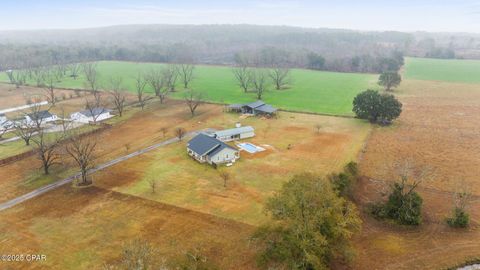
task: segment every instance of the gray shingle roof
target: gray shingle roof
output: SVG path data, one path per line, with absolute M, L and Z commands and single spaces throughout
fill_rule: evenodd
M 201 156 L 205 155 L 212 156 L 225 148 L 236 149 L 214 138 L 202 133 L 200 133 L 188 142 L 188 148 L 193 151 L 197 154 Z
M 215 134 L 217 137 L 221 137 L 230 136 L 243 133 L 252 132 L 254 131 L 254 128 L 250 126 L 245 126 L 243 127 L 235 128 L 219 131 L 215 132 Z
M 83 115 L 87 117 L 97 116 L 104 113 L 109 112 L 111 111 L 109 109 L 98 107 L 100 108 L 95 108 L 91 110 L 86 110 L 79 112 Z
M 51 113 L 45 110 L 44 111 L 40 111 L 35 113 L 28 114 L 28 115 L 32 120 L 43 119 L 49 118 L 53 116 Z

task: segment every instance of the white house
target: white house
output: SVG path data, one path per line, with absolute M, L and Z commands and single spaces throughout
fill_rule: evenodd
M 38 123 L 43 124 L 56 121 L 60 119 L 56 116 L 57 115 L 52 114 L 48 111 L 44 110 L 45 111 L 41 111 L 29 114 L 25 116 L 25 120 L 27 124 L 29 124 Z
M 13 123 L 10 121 L 8 119 L 5 114 L 0 113 L 0 129 L 4 130 L 5 129 L 9 129 L 11 128 Z
M 220 140 L 225 142 L 243 139 L 250 138 L 255 136 L 254 129 L 254 128 L 250 126 L 246 126 L 244 127 L 238 126 L 238 127 L 230 129 L 219 131 L 217 131 L 212 135 L 216 138 Z
M 208 163 L 215 166 L 228 163 L 233 163 L 240 158 L 240 152 L 236 149 L 215 138 L 202 133 L 200 133 L 188 142 L 187 147 L 187 152 L 190 156 L 196 160 L 201 163 Z
M 114 116 L 112 115 L 111 114 L 111 110 L 104 108 L 93 108 L 95 109 L 81 111 L 71 114 L 71 120 L 75 122 L 85 123 L 96 122 L 100 122 L 110 118 Z

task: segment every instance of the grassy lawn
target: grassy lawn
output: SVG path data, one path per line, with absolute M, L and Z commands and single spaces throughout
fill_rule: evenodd
M 453 82 L 476 83 L 480 83 L 480 60 L 452 60 L 437 59 L 417 58 L 406 58 L 405 74 L 405 78 L 410 79 L 440 81 Z
M 296 69 L 292 71 L 292 83 L 291 89 L 281 91 L 273 90 L 273 86 L 264 94 L 264 100 L 282 109 L 286 109 L 330 114 L 351 115 L 352 100 L 356 94 L 368 88 L 376 87 L 377 75 L 365 74 L 356 74 L 315 71 Z M 256 99 L 253 93 L 246 94 L 237 86 L 230 67 L 208 66 L 198 66 L 195 71 L 195 79 L 190 87 L 202 92 L 208 101 L 228 103 L 250 102 Z M 107 88 L 110 76 L 122 76 L 126 88 L 131 91 L 135 91 L 134 82 L 134 77 L 140 71 L 148 72 L 154 67 L 161 67 L 163 64 L 138 63 L 105 61 L 99 63 L 100 80 L 103 86 Z M 81 76 L 75 80 L 71 78 L 64 78 L 58 86 L 68 88 L 84 88 L 84 77 Z M 183 91 L 179 91 L 172 96 L 179 99 L 183 97 Z M 0 81 L 9 81 L 3 72 L 0 76 Z M 178 89 L 182 88 L 178 81 Z
M 265 220 L 263 209 L 264 200 L 280 188 L 282 184 L 295 174 L 307 171 L 322 175 L 338 171 L 348 162 L 356 159 L 370 128 L 369 124 L 358 120 L 332 117 L 281 112 L 279 119 L 266 120 L 251 118 L 241 120 L 243 125 L 251 125 L 255 128 L 256 136 L 248 141 L 266 148 L 265 152 L 252 155 L 242 152 L 240 161 L 231 167 L 220 169 L 227 171 L 231 177 L 225 188 L 217 170 L 207 165 L 198 163 L 187 156 L 185 148 L 186 141 L 161 148 L 137 158 L 132 159 L 101 172 L 96 178 L 95 183 L 101 187 L 197 211 L 252 224 L 258 224 Z M 217 128 L 232 127 L 238 119 L 238 115 L 226 113 L 223 117 L 211 118 L 203 125 Z M 156 190 L 153 194 L 150 184 L 151 180 L 156 181 Z M 316 124 L 322 125 L 321 132 L 317 134 L 314 130 Z

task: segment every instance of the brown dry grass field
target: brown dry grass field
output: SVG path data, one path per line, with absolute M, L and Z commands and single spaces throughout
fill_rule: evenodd
M 68 187 L 64 187 L 1 213 L 0 224 L 0 253 L 5 254 L 45 254 L 48 259 L 44 262 L 29 263 L 25 262 L 9 263 L 1 263 L 1 269 L 102 269 L 103 263 L 115 263 L 121 253 L 125 242 L 135 239 L 145 239 L 158 248 L 161 255 L 167 258 L 176 258 L 193 249 L 200 248 L 205 256 L 224 269 L 255 269 L 253 250 L 249 246 L 248 239 L 254 228 L 252 226 L 176 207 L 94 187 L 78 190 Z
M 166 257 L 179 255 L 196 246 L 204 246 L 208 256 L 223 269 L 255 269 L 252 247 L 248 246 L 248 238 L 255 228 L 249 224 L 259 224 L 264 218 L 262 211 L 262 202 L 295 172 L 308 171 L 327 173 L 339 170 L 346 162 L 356 158 L 370 130 L 369 125 L 359 120 L 281 112 L 278 119 L 239 118 L 237 114 L 224 113 L 221 105 L 201 105 L 195 118 L 191 118 L 186 106 L 178 101 L 171 101 L 166 105 L 152 103 L 144 112 L 133 109 L 111 129 L 104 131 L 95 138 L 101 142 L 98 153 L 97 164 L 164 140 L 161 127 L 169 127 L 166 137 L 172 137 L 174 127 L 183 127 L 190 131 L 209 127 L 218 128 L 232 127 L 239 119 L 245 125 L 254 125 L 258 136 L 250 141 L 260 145 L 266 145 L 267 151 L 256 155 L 242 155 L 242 160 L 229 169 L 233 177 L 225 190 L 216 170 L 205 165 L 200 165 L 187 157 L 184 141 L 127 161 L 93 176 L 95 187 L 84 190 L 65 187 L 37 198 L 0 214 L 0 228 L 5 228 L 0 235 L 1 252 L 34 252 L 47 254 L 49 260 L 43 264 L 9 264 L 7 267 L 41 269 L 45 268 L 67 269 L 71 268 L 84 269 L 99 268 L 103 262 L 113 262 L 120 256 L 122 244 L 136 237 L 148 240 L 159 247 Z M 0 199 L 5 201 L 55 179 L 38 178 L 39 161 L 32 157 L 0 168 Z M 158 193 L 153 194 L 147 189 L 146 181 L 153 176 L 158 177 Z M 67 159 L 64 166 L 56 167 L 57 178 L 72 172 L 67 169 L 71 162 Z M 317 123 L 323 127 L 318 135 L 315 130 Z M 64 241 L 68 238 L 77 240 Z
M 371 133 L 368 125 L 352 119 L 281 113 L 279 119 L 243 119 L 242 124 L 256 127 L 257 136 L 249 141 L 268 149 L 264 153 L 253 155 L 242 154 L 242 160 L 228 169 L 232 177 L 225 189 L 216 171 L 207 166 L 195 163 L 186 156 L 184 142 L 165 147 L 117 165 L 94 175 L 95 187 L 82 190 L 65 187 L 13 208 L 0 214 L 0 252 L 9 251 L 46 253 L 49 259 L 45 264 L 9 264 L 14 269 L 74 268 L 83 269 L 99 268 L 102 262 L 113 262 L 118 259 L 122 243 L 137 237 L 150 240 L 168 256 L 175 256 L 194 246 L 203 246 L 209 257 L 222 269 L 255 269 L 253 249 L 248 243 L 248 236 L 264 217 L 261 211 L 262 202 L 293 173 L 306 170 L 321 173 L 336 171 L 347 161 L 355 158 L 367 139 L 367 145 L 360 156 L 360 170 L 363 176 L 354 195 L 362 210 L 367 203 L 381 199 L 389 180 L 395 179 L 394 165 L 410 159 L 417 168 L 429 168 L 431 177 L 418 189 L 424 199 L 424 223 L 417 228 L 403 227 L 374 219 L 362 212 L 363 230 L 353 239 L 359 255 L 348 269 L 441 269 L 461 263 L 468 259 L 480 256 L 479 206 L 480 190 L 476 185 L 480 162 L 478 140 L 480 133 L 480 86 L 476 85 L 406 80 L 395 93 L 404 104 L 404 113 L 392 127 L 375 127 Z M 153 104 L 144 112 L 134 112 L 97 138 L 103 142 L 99 154 L 98 163 L 163 140 L 160 127 L 170 127 L 169 138 L 174 127 L 181 126 L 189 130 L 230 127 L 239 120 L 237 115 L 223 113 L 221 106 L 207 105 L 200 107 L 198 116 L 191 119 L 184 104 L 172 101 L 166 106 Z M 446 226 L 444 220 L 451 210 L 452 192 L 456 190 L 459 182 L 468 183 L 474 195 L 470 208 L 473 223 L 467 230 L 455 230 Z M 36 161 L 32 158 L 21 162 L 0 168 L 2 198 L 11 198 L 30 189 L 24 182 L 32 170 L 24 170 Z M 148 180 L 157 180 L 157 191 L 153 194 L 148 185 Z M 314 132 L 315 124 L 322 124 L 320 135 Z M 335 266 L 342 270 L 346 266 Z
M 404 110 L 400 118 L 394 126 L 386 128 L 375 128 L 370 137 L 364 154 L 360 163 L 360 169 L 364 177 L 356 194 L 362 204 L 380 199 L 380 194 L 386 190 L 386 185 L 383 181 L 395 180 L 396 164 L 402 165 L 406 159 L 418 170 L 428 169 L 429 173 L 419 190 L 424 199 L 424 224 L 417 228 L 404 228 L 379 222 L 367 217 L 364 218 L 364 230 L 357 240 L 360 252 L 356 267 L 360 269 L 441 269 L 461 263 L 468 259 L 480 256 L 480 234 L 479 227 L 480 217 L 479 202 L 480 191 L 478 179 L 480 167 L 480 85 L 419 81 L 404 81 L 396 93 L 404 105 Z M 447 227 L 444 220 L 452 211 L 453 191 L 458 190 L 461 183 L 469 186 L 473 194 L 470 210 L 473 223 L 468 230 L 455 230 Z

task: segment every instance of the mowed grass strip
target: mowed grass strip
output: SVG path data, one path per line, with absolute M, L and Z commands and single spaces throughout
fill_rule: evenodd
M 283 109 L 329 114 L 352 115 L 352 101 L 355 95 L 368 88 L 374 87 L 378 76 L 371 74 L 358 74 L 327 72 L 294 69 L 291 75 L 292 82 L 291 88 L 284 90 L 274 90 L 273 84 L 269 86 L 269 90 L 264 95 L 264 101 Z M 209 101 L 223 103 L 235 103 L 250 102 L 256 100 L 256 95 L 252 93 L 244 93 L 237 85 L 231 67 L 211 66 L 197 66 L 195 70 L 195 80 L 191 83 L 191 88 L 202 92 L 205 99 Z M 140 72 L 147 72 L 154 68 L 161 68 L 163 64 L 104 61 L 98 63 L 101 84 L 103 88 L 108 88 L 110 77 L 119 76 L 123 78 L 124 87 L 130 91 L 135 93 L 135 86 L 134 77 Z M 63 78 L 57 87 L 72 88 L 85 88 L 85 79 L 82 73 L 78 79 Z M 183 99 L 183 88 L 180 81 L 178 81 L 178 91 L 172 95 L 174 98 Z M 7 75 L 3 72 L 0 76 L 0 81 L 8 82 Z M 152 93 L 152 89 L 147 87 L 148 91 Z M 35 84 L 32 80 L 29 84 Z
M 480 61 L 478 60 L 437 59 L 417 58 L 406 58 L 405 74 L 405 78 L 408 79 L 424 80 L 453 82 L 474 83 L 480 83 Z

